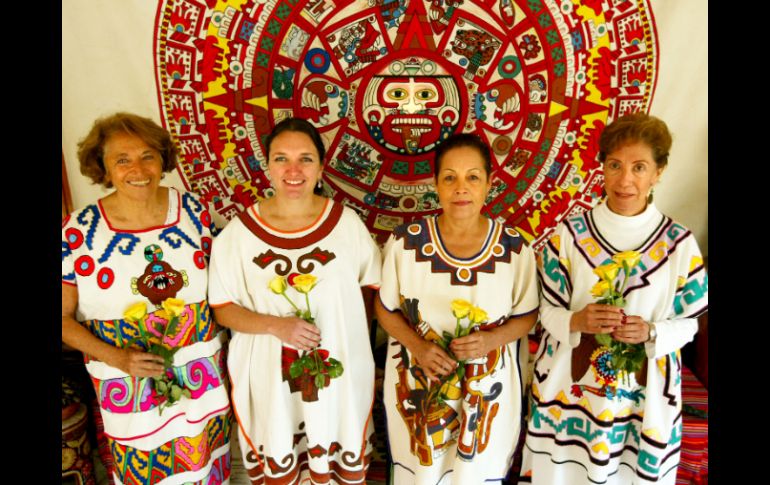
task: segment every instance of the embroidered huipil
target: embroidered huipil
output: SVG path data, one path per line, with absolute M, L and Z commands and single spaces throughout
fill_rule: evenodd
M 682 431 L 680 375 L 680 348 L 692 339 L 697 330 L 696 316 L 708 309 L 708 282 L 701 255 L 694 237 L 688 229 L 662 214 L 651 204 L 639 215 L 627 217 L 612 213 L 604 203 L 591 210 L 561 223 L 543 248 L 538 262 L 543 290 L 541 320 L 545 330 L 535 361 L 530 411 L 521 481 L 542 484 L 674 484 Z M 642 255 L 640 264 L 634 269 L 625 292 L 625 314 L 639 316 L 657 326 L 656 342 L 644 344 L 648 359 L 644 368 L 627 380 L 618 378 L 610 367 L 607 349 L 596 344 L 594 335 L 570 331 L 570 319 L 573 313 L 596 301 L 590 290 L 598 280 L 592 269 L 608 262 L 613 254 L 627 250 L 636 250 Z
M 507 474 L 520 431 L 523 391 L 522 367 L 526 364 L 528 352 L 525 338 L 492 350 L 484 357 L 467 361 L 464 379 L 453 381 L 443 404 L 426 400 L 429 384 L 407 348 L 390 336 L 388 347 L 384 391 L 389 441 L 393 463 L 392 482 L 396 484 L 471 484 L 501 481 Z M 467 259 L 455 258 L 443 246 L 435 217 L 397 227 L 384 249 L 383 278 L 380 294 L 382 304 L 390 311 L 401 311 L 414 330 L 425 339 L 435 341 L 445 332 L 454 333 L 456 324 L 451 307 L 452 299 L 463 299 L 487 311 L 489 318 L 483 329 L 490 329 L 502 324 L 510 317 L 521 316 L 537 310 L 539 301 L 535 255 L 515 230 L 490 220 L 487 237 L 479 254 Z
M 251 334 L 234 331 L 229 350 L 228 367 L 232 382 L 233 405 L 239 428 L 239 439 L 245 465 L 252 483 L 328 483 L 364 483 L 371 452 L 372 423 L 371 412 L 374 395 L 374 365 L 361 286 L 379 287 L 381 265 L 379 249 L 358 217 L 352 210 L 329 200 L 319 218 L 309 227 L 293 232 L 283 232 L 272 227 L 260 217 L 259 204 L 252 206 L 231 221 L 218 237 L 213 248 L 209 292 L 210 303 L 215 307 L 233 303 L 256 313 L 280 316 L 293 315 L 295 310 L 285 298 L 272 292 L 267 285 L 278 275 L 311 274 L 317 278 L 317 284 L 308 294 L 311 313 L 321 333 L 320 355 L 340 361 L 345 369 L 341 376 L 327 380 L 320 390 L 305 375 L 293 379 L 289 374 L 290 364 L 300 356 L 297 351 L 270 334 Z M 288 287 L 286 293 L 303 311 L 306 306 L 305 296 Z
M 117 230 L 112 228 L 99 202 L 72 213 L 62 223 L 62 284 L 76 286 L 79 298 L 75 318 L 99 338 L 115 347 L 124 347 L 143 331 L 155 343 L 160 343 L 160 330 L 167 322 L 156 312 L 167 297 L 182 299 L 185 303 L 177 329 L 161 343 L 168 348 L 181 347 L 174 356 L 173 371 L 176 378 L 192 394 L 160 413 L 151 378 L 131 377 L 120 370 L 86 356 L 86 366 L 94 385 L 115 465 L 114 476 L 116 483 L 152 483 L 164 484 L 191 483 L 228 483 L 230 471 L 229 438 L 231 417 L 226 382 L 223 346 L 227 333 L 212 320 L 207 298 L 207 266 L 214 228 L 207 207 L 193 194 L 169 189 L 169 214 L 165 225 L 137 231 Z M 126 320 L 123 313 L 131 304 L 145 302 L 150 316 L 140 324 Z

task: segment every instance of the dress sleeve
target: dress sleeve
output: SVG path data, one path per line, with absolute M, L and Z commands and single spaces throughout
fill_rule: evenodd
M 528 245 L 524 244 L 518 256 L 516 262 L 512 300 L 512 316 L 519 316 L 527 314 L 537 310 L 539 305 L 539 291 L 536 261 L 534 252 Z
M 579 346 L 581 332 L 570 332 L 570 322 L 573 312 L 570 308 L 570 303 L 572 296 L 572 288 L 569 257 L 565 257 L 568 246 L 571 242 L 571 238 L 562 223 L 557 229 L 552 237 L 546 242 L 538 257 L 538 268 L 542 291 L 540 310 L 541 322 L 545 329 L 560 342 L 568 345 L 573 348 Z
M 354 215 L 357 233 L 359 262 L 359 286 L 371 286 L 376 289 L 380 287 L 381 279 L 381 254 L 378 245 L 373 239 L 363 223 Z
M 385 308 L 392 312 L 400 309 L 400 289 L 398 269 L 398 260 L 400 255 L 403 250 L 403 240 L 397 240 L 392 233 L 383 249 L 382 281 L 380 286 L 379 297 L 382 304 Z
M 70 226 L 69 222 L 71 221 L 72 217 L 71 215 L 65 218 L 62 223 L 62 240 L 61 244 L 62 250 L 62 284 L 66 284 L 77 287 L 75 269 L 75 257 L 73 253 L 73 245 L 78 237 L 82 238 L 82 234 L 74 228 Z
M 231 303 L 236 303 L 243 306 L 243 302 L 240 301 L 240 289 L 245 288 L 244 274 L 241 268 L 240 253 L 237 249 L 238 237 L 242 232 L 237 230 L 242 223 L 239 219 L 235 218 L 225 227 L 213 243 L 209 271 L 208 299 L 212 307 L 222 306 Z
M 654 322 L 658 334 L 655 342 L 644 344 L 649 358 L 657 358 L 678 350 L 693 339 L 698 329 L 697 317 L 708 310 L 708 278 L 700 251 L 695 240 L 691 234 L 686 241 L 677 248 L 678 251 L 684 251 L 684 255 L 677 258 L 677 268 L 674 275 L 676 281 L 673 285 L 675 292 L 673 304 L 669 314 L 669 318 Z

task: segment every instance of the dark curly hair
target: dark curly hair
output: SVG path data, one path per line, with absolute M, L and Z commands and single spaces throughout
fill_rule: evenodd
M 169 172 L 177 166 L 177 149 L 169 132 L 150 119 L 126 112 L 119 112 L 108 116 L 97 119 L 86 137 L 79 142 L 77 155 L 80 163 L 80 172 L 85 176 L 91 179 L 93 184 L 101 184 L 107 188 L 112 187 L 112 183 L 106 179 L 106 171 L 103 160 L 104 154 L 104 146 L 108 139 L 116 133 L 125 133 L 136 136 L 152 148 L 158 151 L 162 157 L 162 172 Z
M 641 142 L 650 147 L 652 151 L 654 161 L 660 170 L 667 165 L 669 153 L 672 145 L 672 137 L 665 122 L 656 117 L 641 112 L 625 115 L 615 120 L 604 129 L 600 137 L 598 158 L 600 162 L 604 162 L 608 154 L 628 143 Z

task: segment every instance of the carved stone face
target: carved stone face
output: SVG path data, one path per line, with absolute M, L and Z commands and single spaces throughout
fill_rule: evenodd
M 396 76 L 374 76 L 366 87 L 363 111 L 365 124 L 374 141 L 382 147 L 392 152 L 404 155 L 420 154 L 434 150 L 442 140 L 455 131 L 459 122 L 460 104 L 459 92 L 452 76 L 398 75 Z

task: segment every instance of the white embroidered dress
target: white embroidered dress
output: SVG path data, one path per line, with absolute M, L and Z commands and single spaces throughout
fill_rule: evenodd
M 692 339 L 697 330 L 696 316 L 708 309 L 708 280 L 694 236 L 684 227 L 662 214 L 651 204 L 640 215 L 627 217 L 612 213 L 604 203 L 588 212 L 571 218 L 560 224 L 543 249 L 539 266 L 543 288 L 541 320 L 545 330 L 535 362 L 530 413 L 520 482 L 546 485 L 619 484 L 671 484 L 675 482 L 682 431 L 680 373 L 680 348 Z M 598 280 L 592 269 L 608 262 L 612 255 L 625 250 L 638 250 L 642 255 L 641 262 L 633 272 L 625 292 L 625 312 L 655 323 L 658 335 L 655 342 L 644 344 L 648 359 L 646 367 L 626 383 L 607 366 L 608 352 L 596 344 L 593 335 L 569 331 L 571 314 L 596 301 L 590 290 Z
M 213 307 L 234 303 L 257 313 L 281 316 L 293 315 L 294 310 L 286 299 L 270 290 L 268 284 L 278 275 L 313 274 L 319 281 L 309 294 L 310 309 L 321 332 L 321 348 L 344 365 L 342 376 L 327 381 L 324 389 L 316 389 L 310 382 L 288 376 L 289 363 L 298 357 L 297 352 L 272 335 L 234 332 L 229 348 L 228 367 L 232 382 L 233 405 L 239 426 L 239 437 L 245 465 L 253 483 L 295 483 L 310 479 L 312 483 L 364 483 L 371 449 L 371 411 L 374 395 L 374 365 L 361 290 L 362 286 L 380 286 L 380 251 L 354 211 L 328 200 L 324 211 L 310 227 L 289 233 L 272 228 L 259 215 L 259 204 L 252 206 L 230 222 L 217 239 L 213 249 L 208 296 Z M 304 311 L 306 303 L 303 295 L 289 287 L 286 294 Z
M 467 361 L 464 381 L 453 383 L 444 406 L 426 399 L 427 381 L 407 349 L 391 337 L 388 346 L 384 392 L 389 440 L 393 463 L 391 478 L 394 484 L 471 484 L 500 481 L 506 477 L 519 436 L 523 394 L 522 370 L 528 354 L 526 339 L 521 339 L 489 352 L 486 357 Z M 380 292 L 381 303 L 390 311 L 401 311 L 418 334 L 429 340 L 439 339 L 444 331 L 454 333 L 456 324 L 451 308 L 452 299 L 463 299 L 485 310 L 490 317 L 485 329 L 504 323 L 510 317 L 524 315 L 537 310 L 539 302 L 536 267 L 534 253 L 516 231 L 490 220 L 488 235 L 481 250 L 476 256 L 466 259 L 455 258 L 443 247 L 435 217 L 397 227 L 384 249 L 383 280 Z
M 167 322 L 155 313 L 161 301 L 170 296 L 186 302 L 177 329 L 162 342 L 166 348 L 181 347 L 174 356 L 173 371 L 178 381 L 191 391 L 191 398 L 183 398 L 160 414 L 151 378 L 132 377 L 106 363 L 86 357 L 86 367 L 93 380 L 115 468 L 113 477 L 116 483 L 149 483 L 166 485 L 185 483 L 229 483 L 230 465 L 230 409 L 226 381 L 223 345 L 227 333 L 213 321 L 206 298 L 207 284 L 207 263 L 214 228 L 207 208 L 195 194 L 178 192 L 172 188 L 169 192 L 169 215 L 164 225 L 139 231 L 114 230 L 98 202 L 73 213 L 62 222 L 62 284 L 77 286 L 79 300 L 75 317 L 99 338 L 116 347 L 124 347 L 142 331 L 158 344 L 161 335 L 157 329 Z M 136 302 L 146 302 L 150 318 L 140 325 L 124 319 L 124 311 Z

